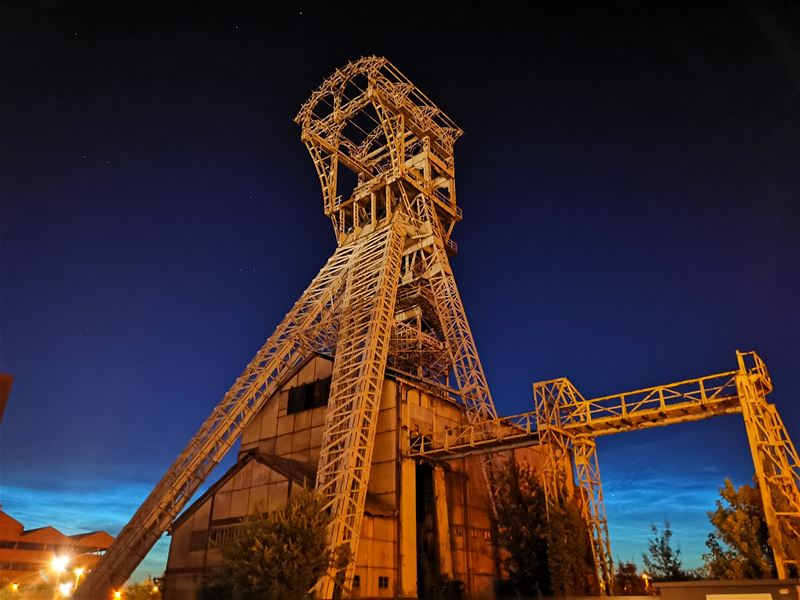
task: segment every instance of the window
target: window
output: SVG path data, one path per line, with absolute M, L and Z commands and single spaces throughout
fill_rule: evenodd
M 24 550 L 30 550 L 47 551 L 47 544 L 31 542 L 17 542 L 16 548 Z
M 354 575 L 353 580 L 352 587 L 355 588 L 359 588 L 360 586 L 360 576 L 358 575 Z
M 191 535 L 189 547 L 189 551 L 205 550 L 208 538 L 208 530 L 203 531 L 194 531 Z
M 208 544 L 208 548 L 220 548 L 231 540 L 239 537 L 241 525 L 238 524 L 221 528 L 216 528 L 209 531 Z
M 287 414 L 293 414 L 307 410 L 327 405 L 330 392 L 331 376 L 324 379 L 290 389 L 287 407 Z
M 42 563 L 31 563 L 19 562 L 17 563 L 0 563 L 0 570 L 23 571 L 38 571 L 42 569 L 43 565 Z
M 378 587 L 381 589 L 387 589 L 389 586 L 389 578 L 385 576 L 379 576 L 378 579 Z

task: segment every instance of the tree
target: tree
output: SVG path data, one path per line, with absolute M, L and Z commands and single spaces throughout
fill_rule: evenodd
M 703 555 L 706 569 L 710 577 L 716 579 L 755 579 L 776 577 L 774 558 L 769 543 L 769 535 L 758 485 L 751 486 L 746 484 L 736 489 L 728 478 L 720 490 L 721 499 L 716 501 L 716 510 L 707 513 L 715 531 L 709 534 L 706 545 L 710 552 Z
M 544 491 L 540 485 L 537 472 L 527 465 L 519 465 L 512 462 L 496 476 L 497 492 L 495 503 L 497 511 L 495 526 L 498 544 L 507 554 L 503 562 L 512 585 L 519 594 L 531 596 L 539 594 L 569 595 L 591 593 L 595 582 L 593 562 L 587 527 L 579 506 L 575 500 L 566 501 L 560 506 L 547 508 Z
M 339 566 L 350 561 L 347 552 L 332 557 L 327 547 L 327 529 L 331 518 L 324 508 L 324 501 L 320 495 L 304 489 L 291 496 L 284 508 L 271 513 L 260 511 L 246 518 L 235 535 L 221 548 L 222 564 L 216 573 L 214 593 L 209 595 L 223 596 L 222 590 L 237 600 L 301 600 L 308 597 L 308 591 L 327 570 L 334 560 Z
M 665 521 L 663 530 L 660 534 L 657 525 L 650 526 L 654 537 L 648 540 L 648 552 L 642 555 L 645 568 L 655 581 L 680 581 L 688 579 L 689 575 L 683 568 L 680 556 L 681 552 L 679 548 L 673 549 L 671 545 L 672 532 L 669 521 Z
M 550 575 L 550 587 L 553 595 L 562 596 L 583 595 L 596 593 L 596 576 L 588 526 L 577 501 L 563 501 L 559 506 L 550 508 L 549 515 L 547 543 L 548 570 Z
M 151 579 L 146 581 L 132 584 L 126 587 L 123 594 L 124 600 L 160 600 L 162 596 L 160 591 Z
M 646 595 L 648 591 L 645 580 L 638 571 L 636 564 L 631 561 L 624 562 L 619 557 L 617 560 L 617 569 L 615 575 L 616 594 L 621 595 Z
M 495 502 L 496 514 L 495 527 L 498 545 L 508 553 L 502 563 L 508 572 L 511 585 L 521 594 L 530 596 L 549 590 L 549 576 L 547 564 L 547 519 L 544 492 L 533 469 L 511 462 L 496 474 L 496 493 Z

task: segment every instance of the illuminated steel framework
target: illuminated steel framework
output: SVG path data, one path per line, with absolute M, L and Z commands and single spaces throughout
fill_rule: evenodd
M 434 459 L 540 444 L 547 449 L 542 471 L 544 489 L 549 503 L 556 503 L 568 493 L 567 479 L 570 475 L 570 454 L 586 520 L 589 526 L 594 557 L 601 588 L 609 589 L 613 582 L 613 566 L 595 440 L 599 436 L 703 419 L 718 415 L 742 413 L 763 504 L 778 576 L 782 579 L 797 571 L 800 557 L 800 459 L 775 406 L 767 401 L 766 395 L 772 391 L 772 383 L 764 363 L 755 352 L 737 352 L 738 370 L 592 399 L 585 399 L 567 378 L 561 378 L 533 384 L 534 411 L 514 416 L 497 418 L 435 433 L 412 448 L 412 453 Z
M 114 588 L 122 585 L 264 404 L 288 376 L 316 352 L 334 357 L 332 383 L 315 487 L 326 495 L 333 519 L 330 531 L 330 549 L 348 548 L 355 557 L 362 521 L 382 383 L 387 368 L 444 390 L 464 406 L 470 421 L 488 421 L 497 416 L 448 259 L 458 250 L 450 234 L 463 215 L 456 203 L 453 148 L 462 131 L 386 59 L 368 56 L 335 71 L 305 102 L 296 118 L 321 183 L 324 212 L 331 220 L 339 247 L 132 518 L 75 596 L 79 599 L 110 598 Z M 337 580 L 350 587 L 354 564 L 339 572 L 331 571 L 318 583 L 317 596 L 331 599 Z
M 780 576 L 798 559 L 782 549 L 782 541 L 799 537 L 798 457 L 776 412 L 764 399 L 772 386 L 762 362 L 753 354 L 741 354 L 739 371 L 600 399 L 585 400 L 565 378 L 534 385 L 535 411 L 515 417 L 498 418 L 449 262 L 457 247 L 451 236 L 463 213 L 456 203 L 453 147 L 462 130 L 386 59 L 368 56 L 335 71 L 311 96 L 295 117 L 321 183 L 324 213 L 331 219 L 338 247 L 131 519 L 74 596 L 80 600 L 110 599 L 172 522 L 257 413 L 293 372 L 316 353 L 334 357 L 331 388 L 315 487 L 325 495 L 333 518 L 329 542 L 332 550 L 349 549 L 355 557 L 362 523 L 382 383 L 386 369 L 443 390 L 464 407 L 470 424 L 412 441 L 411 454 L 421 458 L 444 458 L 466 454 L 481 454 L 484 477 L 491 493 L 493 459 L 487 451 L 542 443 L 548 450 L 544 470 L 547 498 L 554 503 L 564 495 L 572 457 L 601 584 L 611 584 L 612 566 L 595 443 L 599 435 L 737 412 L 744 414 Z M 317 585 L 317 597 L 332 599 L 337 581 L 347 590 L 351 586 L 354 564 L 326 574 Z M 746 369 L 746 358 L 756 363 Z

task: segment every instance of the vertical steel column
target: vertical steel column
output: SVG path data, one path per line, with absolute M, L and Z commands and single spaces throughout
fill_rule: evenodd
M 94 600 L 110 598 L 114 588 L 122 586 L 147 553 L 180 512 L 210 472 L 224 456 L 248 424 L 288 374 L 316 350 L 307 333 L 330 317 L 351 262 L 354 246 L 341 246 L 335 252 L 275 331 L 236 381 L 112 544 L 75 593 L 76 600 Z
M 417 588 L 417 535 L 416 512 L 416 460 L 404 458 L 400 462 L 401 475 L 400 480 L 399 509 L 400 515 L 400 596 L 408 598 L 416 598 L 418 593 Z
M 332 599 L 337 576 L 348 590 L 352 578 L 366 496 L 379 406 L 390 338 L 394 322 L 394 310 L 402 249 L 405 237 L 396 218 L 391 224 L 361 240 L 348 276 L 340 319 L 330 394 L 315 488 L 329 499 L 328 505 L 333 519 L 329 529 L 331 551 L 349 550 L 352 558 L 342 577 L 335 566 L 319 581 L 318 592 L 320 598 Z
M 438 552 L 440 565 L 440 574 L 449 578 L 453 578 L 453 561 L 450 536 L 450 532 L 446 486 L 445 470 L 440 466 L 434 464 L 433 469 L 433 488 L 435 508 L 435 516 L 436 538 Z
M 764 365 L 754 353 L 737 353 L 740 370 L 736 377 L 736 384 L 742 408 L 742 412 L 769 533 L 769 537 L 779 580 L 788 577 L 792 568 L 797 576 L 800 547 L 800 459 L 774 406 L 767 402 L 765 394 L 771 390 L 771 382 Z M 748 369 L 745 362 L 751 355 L 755 361 L 755 367 Z
M 613 583 L 614 573 L 600 473 L 596 450 L 596 443 L 593 438 L 579 437 L 573 440 L 573 449 L 576 477 L 581 498 L 584 517 L 589 526 L 590 539 L 600 591 L 602 595 L 613 593 Z

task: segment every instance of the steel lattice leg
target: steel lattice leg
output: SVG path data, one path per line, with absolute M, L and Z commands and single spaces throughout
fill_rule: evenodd
M 586 521 L 589 526 L 589 532 L 596 571 L 601 594 L 613 593 L 613 565 L 599 467 L 596 450 L 596 443 L 594 439 L 588 438 L 578 438 L 573 441 L 574 461 L 577 481 L 582 500 L 582 508 Z
M 761 376 L 745 369 L 741 362 L 741 372 L 735 378 L 742 407 L 742 411 L 769 533 L 770 544 L 775 560 L 778 578 L 785 579 L 794 569 L 796 577 L 800 558 L 800 460 L 775 407 L 767 402 Z
M 352 558 L 343 578 L 346 588 L 352 578 L 366 495 L 384 373 L 392 329 L 403 238 L 396 223 L 364 239 L 360 245 L 347 281 L 339 328 L 328 409 L 317 475 L 316 489 L 330 498 L 329 505 L 333 519 L 330 528 L 330 548 L 335 552 L 344 547 L 349 548 Z M 318 584 L 318 596 L 327 599 L 333 597 L 336 577 L 341 575 L 333 568 Z
M 122 585 L 189 500 L 211 471 L 224 456 L 253 417 L 291 371 L 298 366 L 317 349 L 315 336 L 307 334 L 329 318 L 350 267 L 356 246 L 339 247 L 281 323 L 230 389 L 110 547 L 76 592 L 76 600 L 93 600 L 110 597 L 114 588 Z

